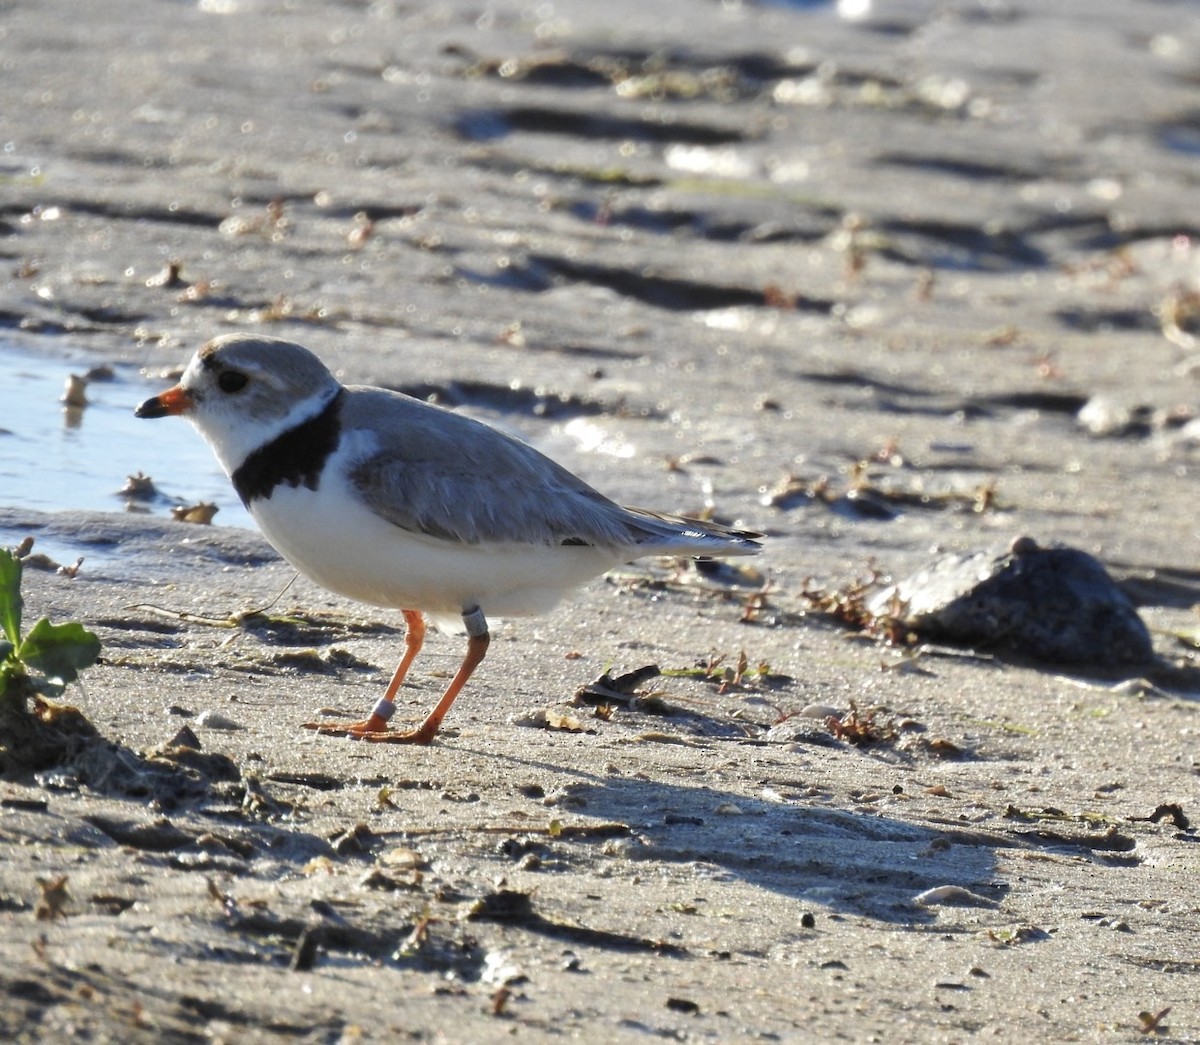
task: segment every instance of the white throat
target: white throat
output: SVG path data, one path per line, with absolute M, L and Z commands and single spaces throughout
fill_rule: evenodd
M 284 414 L 264 417 L 224 410 L 217 413 L 199 409 L 188 417 L 212 449 L 224 471 L 230 477 L 252 453 L 267 445 L 284 433 L 320 414 L 340 390 L 336 384 L 328 389 L 293 404 Z

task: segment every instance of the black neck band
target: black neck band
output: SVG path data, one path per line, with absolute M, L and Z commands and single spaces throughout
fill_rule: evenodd
M 337 448 L 341 434 L 340 412 L 345 390 L 340 390 L 320 413 L 288 430 L 250 454 L 232 475 L 233 485 L 243 504 L 249 507 L 251 501 L 261 498 L 269 500 L 277 486 L 285 483 L 293 487 L 303 485 L 313 490 L 317 489 L 324 464 Z

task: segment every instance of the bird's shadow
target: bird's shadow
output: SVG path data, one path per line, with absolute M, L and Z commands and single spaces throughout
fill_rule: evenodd
M 997 870 L 997 848 L 1023 848 L 1023 843 L 1008 836 L 963 828 L 922 826 L 874 810 L 850 811 L 819 806 L 802 799 L 748 797 L 707 785 L 618 776 L 600 777 L 580 769 L 516 757 L 516 764 L 573 778 L 567 804 L 573 814 L 628 827 L 630 843 L 622 848 L 623 859 L 693 866 L 699 879 L 736 880 L 827 910 L 894 923 L 918 924 L 934 922 L 936 911 L 914 900 L 921 892 L 944 886 L 958 887 L 959 901 L 971 906 L 998 908 L 1009 889 Z M 574 845 L 578 835 L 563 844 Z

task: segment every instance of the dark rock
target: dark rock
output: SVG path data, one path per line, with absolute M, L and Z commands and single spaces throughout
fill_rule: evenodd
M 1130 600 L 1120 590 L 1099 561 L 1085 552 L 1065 546 L 1040 547 L 1031 538 L 1019 538 L 1006 548 L 950 555 L 877 595 L 869 606 L 876 615 L 895 614 L 897 604 L 902 622 L 923 638 L 982 647 L 1048 663 L 1085 665 L 1104 668 L 1145 663 L 1154 656 L 1149 632 Z

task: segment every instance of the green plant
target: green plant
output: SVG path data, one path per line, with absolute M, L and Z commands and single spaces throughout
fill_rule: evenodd
M 23 638 L 21 632 L 23 601 L 20 590 L 23 569 L 20 557 L 9 549 L 0 549 L 0 698 L 8 700 L 24 698 L 32 694 L 55 697 L 75 680 L 81 670 L 94 664 L 99 656 L 101 647 L 98 638 L 77 622 L 56 625 L 43 616 Z

